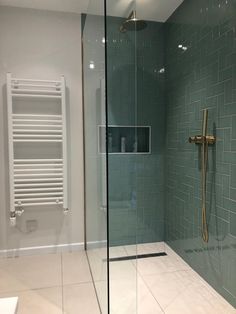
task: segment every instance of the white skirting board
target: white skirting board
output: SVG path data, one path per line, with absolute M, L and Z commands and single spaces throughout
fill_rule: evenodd
M 30 247 L 18 248 L 2 250 L 0 250 L 0 258 L 6 258 L 22 256 L 24 256 L 46 254 L 58 253 L 76 251 L 80 251 L 84 250 L 84 242 L 79 242 L 81 243 L 61 244 L 56 245 L 40 246 Z M 106 241 L 92 241 L 87 244 L 88 248 L 90 249 L 94 249 L 102 247 L 102 246 L 106 246 Z
M 105 240 L 101 241 L 97 241 L 89 242 L 87 244 L 87 250 L 98 249 L 103 248 L 107 246 L 107 241 Z
M 30 247 L 18 248 L 12 249 L 0 250 L 0 258 L 16 257 L 21 256 L 33 255 L 48 254 L 65 252 L 74 251 L 84 250 L 84 243 L 72 243 L 70 244 L 60 244 L 56 245 L 40 246 Z

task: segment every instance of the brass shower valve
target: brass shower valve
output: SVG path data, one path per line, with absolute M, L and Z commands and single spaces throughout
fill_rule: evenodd
M 197 136 L 193 136 L 189 137 L 189 143 L 202 144 L 209 144 L 211 145 L 216 143 L 216 137 L 212 135 L 202 136 L 204 135 L 195 135 Z

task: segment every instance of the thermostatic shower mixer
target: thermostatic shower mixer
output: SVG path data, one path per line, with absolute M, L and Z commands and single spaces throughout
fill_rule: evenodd
M 189 137 L 189 143 L 202 144 L 215 144 L 216 140 L 216 137 L 212 135 L 206 135 L 208 136 L 200 135 L 195 135 L 197 136 L 193 136 Z

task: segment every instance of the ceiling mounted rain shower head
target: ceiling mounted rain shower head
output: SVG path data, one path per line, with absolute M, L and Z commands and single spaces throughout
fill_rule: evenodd
M 136 11 L 132 11 L 127 20 L 122 24 L 120 28 L 120 32 L 125 33 L 127 31 L 139 31 L 145 29 L 147 27 L 147 23 L 145 21 L 137 19 L 136 15 Z

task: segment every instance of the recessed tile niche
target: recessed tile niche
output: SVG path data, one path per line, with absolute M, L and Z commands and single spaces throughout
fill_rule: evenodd
M 151 154 L 151 126 L 109 126 L 108 129 L 107 139 L 108 143 L 108 153 L 113 154 Z M 99 130 L 98 135 L 99 133 L 98 144 L 98 153 L 105 153 L 106 149 L 105 150 L 106 140 L 106 126 L 99 126 Z

